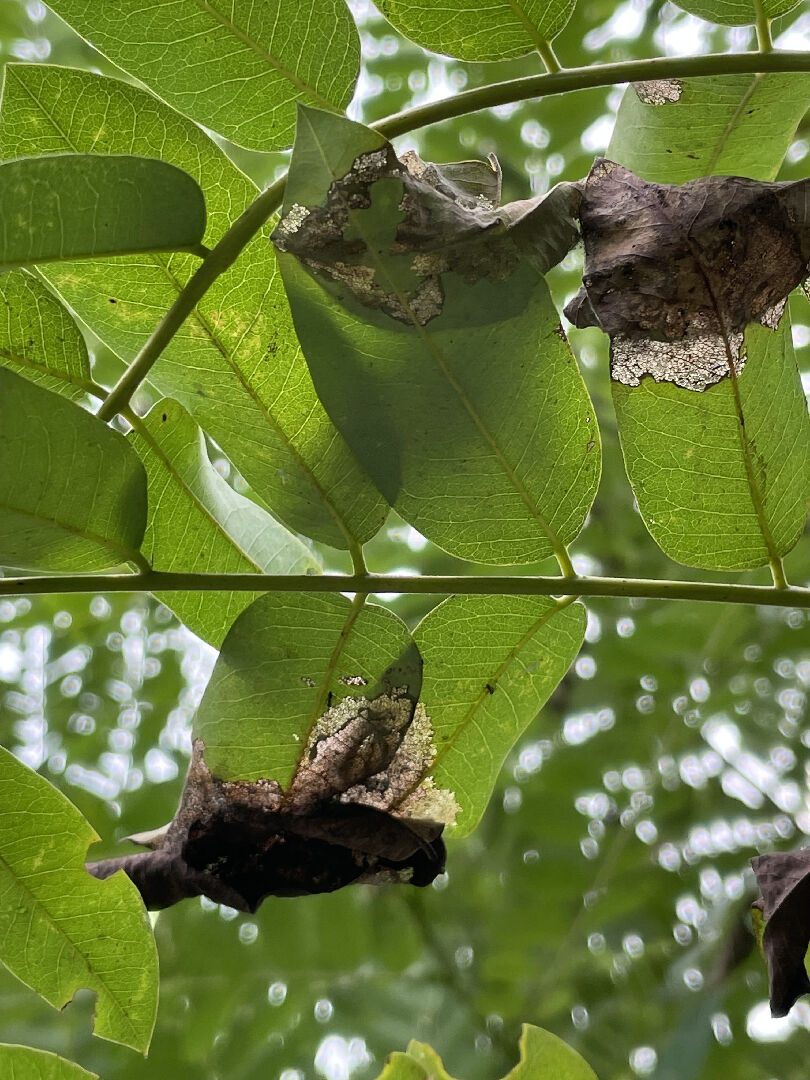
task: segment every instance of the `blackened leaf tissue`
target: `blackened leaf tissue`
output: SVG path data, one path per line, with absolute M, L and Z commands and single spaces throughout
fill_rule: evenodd
M 158 910 L 199 894 L 241 911 L 254 912 L 267 896 L 295 896 L 329 892 L 355 882 L 429 884 L 445 867 L 445 847 L 441 836 L 445 823 L 453 821 L 455 806 L 451 793 L 435 789 L 426 774 L 434 754 L 431 728 L 422 708 L 394 690 L 374 699 L 346 698 L 323 716 L 313 730 L 297 771 L 285 792 L 274 780 L 224 781 L 211 775 L 204 761 L 204 744 L 196 739 L 188 776 L 179 808 L 168 828 L 142 839 L 152 850 L 89 864 L 88 871 L 102 879 L 123 868 L 137 886 L 147 907 Z

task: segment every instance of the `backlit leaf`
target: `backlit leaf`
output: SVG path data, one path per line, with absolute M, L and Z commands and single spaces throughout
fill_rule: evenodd
M 226 638 L 196 717 L 195 733 L 205 744 L 205 762 L 214 775 L 225 780 L 275 779 L 283 788 L 289 783 L 306 748 L 311 731 L 326 709 L 348 696 L 373 698 L 387 687 L 405 687 L 411 700 L 417 700 L 421 683 L 421 664 L 405 625 L 387 609 L 334 595 L 317 593 L 269 594 L 260 597 L 237 618 Z
M 23 270 L 12 270 L 0 276 L 0 358 L 3 366 L 46 388 L 78 401 L 96 390 L 92 382 L 86 344 L 78 328 L 65 309 L 37 277 Z
M 425 49 L 470 61 L 490 61 L 519 56 L 545 45 L 565 27 L 575 7 L 576 0 L 517 0 L 508 3 L 502 0 L 472 9 L 466 0 L 446 0 L 441 4 L 427 4 L 418 0 L 380 0 L 378 7 L 396 28 Z
M 84 573 L 116 567 L 137 557 L 146 522 L 146 477 L 141 463 L 123 436 L 71 402 L 0 367 L 0 564 L 10 567 Z
M 260 506 L 234 490 L 210 463 L 202 430 L 181 405 L 170 399 L 163 399 L 143 418 L 137 418 L 131 440 L 146 469 L 149 488 L 149 513 L 142 551 L 155 570 L 197 573 L 244 573 L 299 574 L 320 572 L 320 563 L 312 551 Z M 218 648 L 235 617 L 259 594 L 248 592 L 185 591 L 161 594 L 161 598 L 187 626 Z
M 562 1040 L 548 1031 L 530 1024 L 523 1024 L 519 1045 L 520 1049 L 520 1060 L 517 1066 L 509 1072 L 504 1080 L 596 1080 L 595 1074 L 582 1057 Z
M 54 154 L 0 163 L 0 218 L 4 222 L 0 247 L 0 269 L 37 263 L 140 252 L 193 249 L 202 241 L 206 219 L 204 199 L 198 185 L 184 171 L 159 160 L 128 155 L 107 156 L 99 154 Z
M 0 1072 L 11 1080 L 100 1080 L 97 1076 L 76 1064 L 50 1052 L 20 1045 L 0 1044 Z
M 508 211 L 450 197 L 427 180 L 423 162 L 397 162 L 390 147 L 368 128 L 313 110 L 302 110 L 282 222 L 275 235 L 277 245 L 300 256 L 317 278 L 287 257 L 282 263 L 296 327 L 321 400 L 368 474 L 399 513 L 433 542 L 462 558 L 501 564 L 533 562 L 560 551 L 580 530 L 595 491 L 600 467 L 598 435 L 591 407 L 544 281 L 529 259 L 548 252 L 525 237 L 532 216 L 510 219 Z M 558 215 L 567 219 L 571 207 L 562 199 Z M 413 218 L 398 207 L 411 206 Z
M 462 812 L 454 834 L 465 835 L 476 826 L 487 804 L 504 759 L 528 724 L 534 719 L 575 659 L 585 635 L 586 612 L 579 604 L 564 608 L 548 597 L 490 597 L 456 596 L 443 601 L 424 618 L 413 633 L 425 665 L 422 697 L 435 734 L 438 751 L 432 774 L 438 787 L 452 789 Z
M 775 73 L 723 76 L 632 85 L 625 91 L 606 156 L 652 182 L 677 183 L 708 175 L 734 175 L 773 181 L 801 120 L 810 105 L 810 73 Z
M 797 7 L 802 0 L 678 0 L 678 6 L 684 10 L 712 22 L 733 26 L 754 25 L 761 15 L 769 19 L 783 15 Z
M 120 0 L 111 6 L 87 0 L 54 0 L 53 9 L 82 35 L 120 67 L 143 82 L 173 108 L 239 144 L 265 150 L 282 147 L 292 141 L 295 106 L 298 101 L 341 110 L 351 98 L 359 66 L 359 42 L 353 20 L 343 0 L 277 0 L 270 4 L 242 0 L 199 3 L 194 0 L 155 0 L 145 5 L 137 0 Z
M 534 1025 L 524 1024 L 519 1042 L 520 1052 L 520 1061 L 503 1080 L 596 1080 L 596 1076 L 581 1056 L 558 1037 Z M 414 1040 L 410 1042 L 405 1053 L 397 1052 L 390 1055 L 378 1080 L 452 1080 L 435 1050 L 429 1045 Z
M 95 1035 L 147 1052 L 157 1011 L 157 955 L 149 922 L 134 886 L 123 874 L 101 884 L 83 868 L 88 846 L 99 838 L 74 806 L 44 779 L 23 765 L 8 751 L 0 747 L 0 952 L 4 965 L 56 1008 L 62 1009 L 82 987 L 97 993 Z

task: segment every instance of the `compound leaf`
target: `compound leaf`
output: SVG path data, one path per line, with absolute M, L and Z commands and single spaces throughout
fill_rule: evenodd
M 215 440 L 277 516 L 296 531 L 343 550 L 375 534 L 387 510 L 319 405 L 297 341 L 267 232 L 251 241 L 238 263 L 219 278 L 172 341 L 151 375 L 163 393 L 180 401 Z M 0 154 L 11 157 L 57 151 L 134 152 L 162 156 L 185 170 L 201 184 L 208 205 L 208 242 L 214 243 L 257 194 L 256 189 L 197 126 L 138 88 L 91 73 L 37 65 L 6 66 L 0 127 Z M 188 255 L 151 255 L 130 259 L 47 265 L 43 269 L 51 285 L 113 351 L 129 363 L 175 300 L 198 263 Z

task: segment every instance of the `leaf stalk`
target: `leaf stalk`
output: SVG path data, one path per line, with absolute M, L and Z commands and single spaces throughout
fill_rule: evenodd
M 61 575 L 0 578 L 0 596 L 119 592 L 212 591 L 395 593 L 435 595 L 548 595 L 560 597 L 581 596 L 699 601 L 810 609 L 810 588 L 762 586 L 685 580 L 681 581 L 634 578 L 591 577 L 534 576 L 477 575 L 463 576 L 380 575 L 371 573 L 331 575 L 201 574 L 149 570 L 135 574 Z

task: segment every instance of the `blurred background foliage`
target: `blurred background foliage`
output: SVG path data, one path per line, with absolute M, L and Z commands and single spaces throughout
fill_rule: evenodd
M 188 902 L 156 917 L 162 974 L 159 1022 L 149 1059 L 90 1037 L 91 997 L 83 994 L 60 1015 L 0 969 L 2 1039 L 58 1051 L 110 1080 L 171 1076 L 349 1080 L 377 1076 L 386 1053 L 416 1038 L 434 1044 L 452 1074 L 470 1080 L 503 1075 L 516 1060 L 520 1022 L 541 1024 L 576 1046 L 604 1080 L 697 1080 L 724 1074 L 743 1080 L 806 1080 L 810 1007 L 801 1002 L 784 1021 L 769 1020 L 765 967 L 754 951 L 747 911 L 754 892 L 748 857 L 780 845 L 799 845 L 810 832 L 808 689 L 810 685 L 810 622 L 806 612 L 651 601 L 592 601 L 585 651 L 511 756 L 483 824 L 471 839 L 450 846 L 448 871 L 427 890 L 353 888 L 331 896 L 269 901 L 251 918 L 208 903 Z M 126 834 L 159 826 L 172 816 L 183 783 L 191 720 L 213 663 L 213 652 L 180 626 L 168 608 L 146 596 L 64 596 L 0 601 L 0 740 L 69 795 L 103 838 L 90 857 L 120 851 Z M 607 145 L 622 89 L 613 87 L 510 106 L 447 122 L 398 141 L 437 162 L 496 153 L 504 167 L 505 201 L 544 191 L 559 179 L 578 180 Z M 612 419 L 604 339 L 594 330 L 570 335 L 601 419 L 606 466 L 596 507 L 573 549 L 578 572 L 679 578 L 688 574 L 658 551 L 641 524 L 622 470 Z M 564 65 L 750 48 L 750 28 L 720 29 L 657 0 L 582 0 L 555 48 Z M 363 40 L 364 67 L 351 116 L 367 121 L 464 88 L 540 71 L 537 57 L 492 64 L 462 63 L 426 53 L 397 35 L 366 0 L 353 0 Z M 0 59 L 83 66 L 122 76 L 36 0 L 0 0 Z M 452 559 L 393 517 L 366 551 L 375 572 L 471 573 L 487 570 Z M 794 335 L 806 388 L 810 386 L 810 315 L 804 300 L 793 297 Z M 228 150 L 260 185 L 283 170 L 287 157 Z M 806 47 L 810 13 L 801 7 L 774 26 L 778 46 Z M 575 251 L 552 276 L 560 306 L 577 288 L 582 256 Z M 788 155 L 782 178 L 807 176 L 810 129 L 806 121 Z M 430 608 L 431 597 L 380 597 L 412 625 Z M 791 581 L 810 585 L 810 546 L 805 539 L 786 561 Z M 110 384 L 120 362 L 91 341 L 96 380 Z M 212 443 L 211 460 L 242 491 L 245 485 Z M 322 550 L 328 568 L 347 569 L 337 552 Z M 554 572 L 548 563 L 519 572 Z M 737 580 L 767 581 L 760 571 Z

